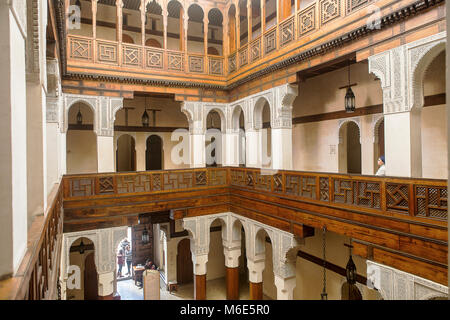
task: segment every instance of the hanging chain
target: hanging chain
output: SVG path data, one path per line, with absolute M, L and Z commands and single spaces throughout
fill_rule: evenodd
M 326 228 L 327 227 L 323 226 L 322 230 L 323 242 L 322 240 L 323 248 L 323 289 L 321 295 L 321 299 L 323 300 L 327 300 L 326 283 Z

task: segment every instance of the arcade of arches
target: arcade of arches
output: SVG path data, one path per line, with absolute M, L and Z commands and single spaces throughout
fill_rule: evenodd
M 102 299 L 125 299 L 120 282 L 130 281 L 130 289 L 139 291 L 136 269 L 127 281 L 118 277 L 117 250 L 125 237 L 131 242 L 133 268 L 151 259 L 160 272 L 162 298 L 191 299 L 291 299 L 305 300 L 320 299 L 325 282 L 328 300 L 432 299 L 448 296 L 447 249 L 448 111 L 446 105 L 446 32 L 444 26 L 380 50 L 356 48 L 349 44 L 331 48 L 337 57 L 320 63 L 305 54 L 302 70 L 276 64 L 266 70 L 271 60 L 256 61 L 270 55 L 271 40 L 286 57 L 291 52 L 282 45 L 290 37 L 284 28 L 292 23 L 294 35 L 317 37 L 305 22 L 309 14 L 320 11 L 320 27 L 338 28 L 321 8 L 325 1 L 230 0 L 213 6 L 212 1 L 68 0 L 50 1 L 26 0 L 36 4 L 38 32 L 32 36 L 24 21 L 32 21 L 33 7 L 22 9 L 23 20 L 7 18 L 9 36 L 2 39 L 14 50 L 0 53 L 5 71 L 21 75 L 7 80 L 9 91 L 0 95 L 11 106 L 4 115 L 3 164 L 0 202 L 6 209 L 0 220 L 11 227 L 0 238 L 8 247 L 0 265 L 0 280 L 19 277 L 18 271 L 23 264 L 51 269 L 40 288 L 23 284 L 1 298 L 89 300 Z M 58 36 L 57 12 L 65 8 L 81 14 L 79 25 Z M 356 112 L 346 112 L 348 88 L 354 93 Z M 26 238 L 39 239 L 40 253 L 31 254 Z M 379 159 L 384 158 L 385 176 L 378 176 Z M 20 8 L 1 4 L 1 15 Z M 177 62 L 184 65 L 183 73 L 172 71 Z M 212 74 L 218 60 L 224 73 Z M 74 289 L 72 272 L 79 272 L 78 284 Z M 45 227 L 49 230 L 32 238 L 30 234 Z M 126 66 L 123 61 L 136 58 L 140 62 Z M 349 16 L 353 9 L 341 4 Z M 115 78 L 115 72 L 124 72 L 125 76 Z M 29 51 L 36 55 L 24 60 Z M 354 278 L 348 269 L 356 268 Z M 104 76 L 93 75 L 103 69 Z

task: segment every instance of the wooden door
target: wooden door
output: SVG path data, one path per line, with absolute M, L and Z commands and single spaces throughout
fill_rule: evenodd
M 184 239 L 179 242 L 177 252 L 177 283 L 182 284 L 189 283 L 193 281 L 193 263 L 191 255 L 190 244 L 190 239 Z
M 144 265 L 147 259 L 149 259 L 154 262 L 153 257 L 153 229 L 152 224 L 140 224 L 132 227 L 132 265 L 135 266 L 139 264 Z M 149 244 L 142 244 L 142 235 L 145 228 L 146 228 L 149 235 Z
M 94 251 L 87 256 L 85 260 L 84 279 L 84 300 L 98 300 L 98 280 L 96 268 L 95 263 L 95 256 Z

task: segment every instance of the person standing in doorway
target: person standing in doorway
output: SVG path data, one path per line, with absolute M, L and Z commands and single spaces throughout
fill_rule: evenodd
M 126 263 L 127 265 L 127 271 L 128 269 L 127 275 L 131 275 L 131 271 L 132 257 L 132 252 L 129 245 L 127 245 L 125 252 Z
M 379 168 L 376 174 L 376 176 L 385 176 L 385 156 L 383 155 L 379 157 L 378 162 Z
M 119 268 L 118 267 L 118 272 L 117 276 L 119 277 L 123 277 L 122 274 L 122 269 L 124 262 L 124 256 L 123 251 L 124 250 L 120 249 L 117 257 L 117 261 Z

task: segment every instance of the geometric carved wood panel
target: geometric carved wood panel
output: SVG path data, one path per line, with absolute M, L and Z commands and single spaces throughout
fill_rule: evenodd
M 303 35 L 315 29 L 316 27 L 315 18 L 316 6 L 315 4 L 307 8 L 299 13 L 298 17 L 298 21 L 299 35 Z
M 372 0 L 347 0 L 346 3 L 346 9 L 347 13 L 352 13 L 352 12 L 362 8 L 369 4 L 370 3 L 374 1 Z
M 322 25 L 327 23 L 340 16 L 341 14 L 341 0 L 321 0 L 320 3 L 320 20 Z

